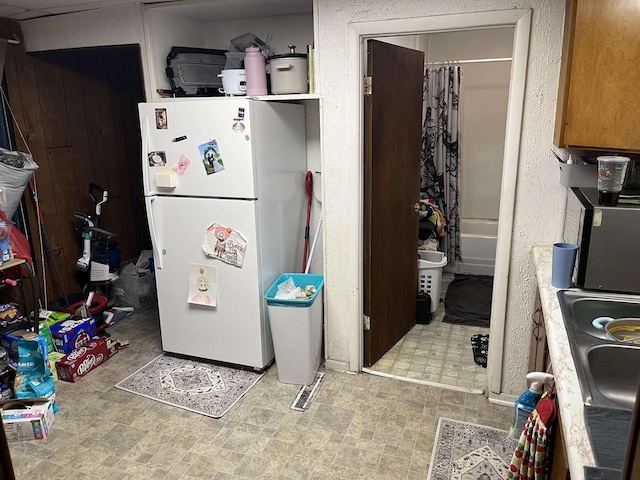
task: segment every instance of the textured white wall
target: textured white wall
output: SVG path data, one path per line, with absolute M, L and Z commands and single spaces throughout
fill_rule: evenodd
M 296 45 L 296 53 L 306 53 L 307 44 L 313 44 L 313 17 L 310 13 L 301 15 L 288 15 L 269 17 L 250 18 L 241 20 L 214 22 L 208 23 L 205 33 L 206 43 L 208 48 L 228 49 L 231 40 L 247 32 L 253 33 L 264 41 L 268 35 L 272 35 L 271 47 L 273 53 L 288 53 L 290 44 Z
M 150 57 L 151 67 L 154 77 L 151 82 L 155 89 L 172 89 L 165 72 L 167 56 L 173 46 L 205 48 L 204 32 L 206 24 L 187 18 L 166 13 L 159 8 L 154 8 L 147 10 L 150 45 Z M 159 95 L 154 98 L 160 100 Z
M 509 394 L 521 393 L 527 366 L 531 328 L 530 321 L 536 285 L 534 271 L 529 252 L 530 246 L 537 241 L 553 241 L 560 237 L 565 192 L 558 183 L 556 168 L 548 153 L 552 141 L 561 51 L 564 8 L 564 0 L 462 0 L 455 2 L 444 0 L 408 0 L 392 2 L 383 0 L 317 0 L 319 86 L 323 101 L 323 150 L 325 193 L 324 203 L 326 223 L 325 265 L 328 324 L 328 357 L 337 365 L 357 366 L 349 364 L 349 326 L 355 322 L 352 306 L 358 296 L 359 274 L 357 266 L 359 260 L 350 246 L 360 243 L 357 225 L 353 225 L 353 213 L 349 211 L 352 180 L 348 166 L 359 160 L 348 156 L 348 137 L 358 137 L 359 132 L 349 131 L 346 86 L 348 82 L 348 24 L 353 22 L 394 19 L 521 8 L 529 8 L 533 11 L 516 201 L 506 328 L 502 391 Z

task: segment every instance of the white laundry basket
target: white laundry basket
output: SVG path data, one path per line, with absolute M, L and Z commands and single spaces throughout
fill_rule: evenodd
M 435 312 L 439 304 L 439 299 L 441 284 L 443 267 L 447 265 L 447 258 L 443 252 L 435 251 L 418 251 L 417 269 L 418 271 L 418 292 L 425 293 L 430 296 L 430 309 L 431 313 Z

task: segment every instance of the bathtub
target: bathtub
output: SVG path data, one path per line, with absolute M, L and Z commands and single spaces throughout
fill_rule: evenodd
M 461 219 L 461 236 L 460 243 L 462 260 L 454 263 L 452 266 L 456 273 L 487 275 L 494 275 L 495 257 L 497 242 L 498 223 L 497 220 L 480 219 Z

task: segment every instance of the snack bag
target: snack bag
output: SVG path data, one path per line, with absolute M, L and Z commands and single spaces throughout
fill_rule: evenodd
M 54 345 L 50 329 L 46 322 L 40 321 L 39 326 L 39 335 L 45 338 L 47 345 L 47 353 L 50 353 L 54 351 Z
M 34 340 L 21 340 L 18 344 L 18 350 L 19 356 L 14 383 L 15 398 L 34 398 L 32 397 L 55 399 L 55 390 L 53 378 L 48 367 L 48 358 L 45 359 L 40 351 L 39 342 Z M 54 412 L 59 409 L 54 402 Z

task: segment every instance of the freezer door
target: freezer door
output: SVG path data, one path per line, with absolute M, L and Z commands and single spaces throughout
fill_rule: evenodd
M 237 198 L 257 199 L 251 140 L 249 100 L 225 97 L 225 99 L 183 99 L 160 103 L 140 103 L 139 107 L 141 127 L 143 175 L 145 196 L 157 194 L 183 196 Z
M 273 350 L 266 317 L 263 313 L 264 292 L 260 291 L 258 264 L 258 235 L 256 229 L 256 201 L 155 196 L 147 198 L 148 215 L 153 221 L 152 239 L 154 243 L 154 253 L 161 261 L 156 263 L 156 278 L 163 349 L 169 352 L 259 368 L 266 366 L 273 358 Z M 206 256 L 203 250 L 204 235 L 213 221 L 241 233 L 247 243 L 242 268 Z M 215 267 L 217 287 L 214 293 L 210 277 L 207 294 L 216 300 L 216 307 L 190 303 L 190 288 L 195 280 L 189 277 L 190 265 Z

